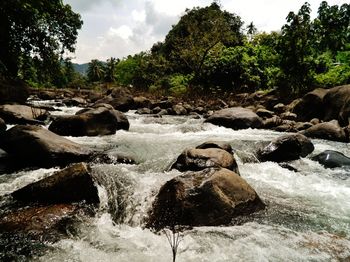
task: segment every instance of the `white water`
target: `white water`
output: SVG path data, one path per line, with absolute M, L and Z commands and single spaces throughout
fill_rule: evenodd
M 115 135 L 100 137 L 92 137 L 68 138 L 80 143 L 132 156 L 140 164 L 136 165 L 94 165 L 93 171 L 100 184 L 101 207 L 97 215 L 79 226 L 79 233 L 55 243 L 44 255 L 33 259 L 43 261 L 171 261 L 171 250 L 163 233 L 155 234 L 147 229 L 143 229 L 144 220 L 157 191 L 164 182 L 181 173 L 177 171 L 166 171 L 170 164 L 184 149 L 211 140 L 229 142 L 235 150 L 241 176 L 249 182 L 268 206 L 265 211 L 252 216 L 247 222 L 237 226 L 209 227 L 196 228 L 184 232 L 180 243 L 177 261 L 350 261 L 350 176 L 346 170 L 338 169 L 326 169 L 317 163 L 306 158 L 290 163 L 301 172 L 289 171 L 272 162 L 260 163 L 245 163 L 246 156 L 251 156 L 256 148 L 282 134 L 264 130 L 243 130 L 237 131 L 202 123 L 203 119 L 193 119 L 186 117 L 169 117 L 157 118 L 136 115 L 132 112 L 127 114 L 131 125 L 129 131 L 118 131 Z M 0 194 L 5 194 L 52 173 L 55 169 L 41 169 L 33 171 L 6 175 L 0 178 Z M 328 149 L 336 150 L 350 156 L 350 150 L 347 144 L 318 140 L 314 140 L 316 154 Z M 56 114 L 75 113 L 80 108 L 69 108 Z

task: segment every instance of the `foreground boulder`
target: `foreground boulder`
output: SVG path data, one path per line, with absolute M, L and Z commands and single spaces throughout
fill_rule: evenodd
M 256 211 L 263 209 L 265 206 L 255 191 L 245 180 L 235 173 L 227 169 L 221 168 L 210 168 L 198 172 L 188 173 L 184 175 L 176 177 L 164 184 L 161 188 L 153 204 L 149 219 L 146 226 L 158 230 L 167 226 L 181 225 L 196 226 L 214 226 L 228 224 L 237 216 L 247 215 Z
M 260 161 L 266 161 L 281 162 L 295 160 L 301 158 L 299 157 L 304 157 L 313 152 L 314 148 L 313 144 L 308 138 L 303 135 L 299 134 L 292 134 L 290 135 L 285 135 L 277 138 L 270 142 L 266 147 L 261 150 L 259 150 L 257 156 Z
M 5 132 L 7 128 L 6 124 L 4 120 L 0 118 L 0 133 Z
M 28 185 L 12 193 L 12 197 L 18 201 L 30 203 L 48 204 L 69 203 L 84 201 L 87 203 L 99 203 L 98 192 L 91 175 L 90 170 L 85 163 L 76 163 L 60 171 L 56 172 L 52 175 L 43 179 Z
M 350 158 L 339 152 L 331 150 L 327 150 L 323 152 L 311 158 L 313 160 L 318 162 L 327 168 L 346 167 L 350 168 Z
M 308 137 L 328 140 L 342 142 L 346 142 L 348 141 L 348 137 L 345 131 L 340 126 L 337 120 L 333 120 L 329 122 L 325 122 L 317 124 L 301 132 L 304 135 Z
M 202 170 L 206 168 L 217 167 L 221 167 L 226 168 L 235 172 L 239 174 L 238 167 L 236 162 L 232 154 L 220 148 L 208 148 L 202 149 L 196 148 L 194 149 L 188 149 L 183 151 L 171 168 L 176 169 L 182 172 L 187 171 L 197 171 Z
M 91 136 L 106 135 L 115 134 L 116 131 L 120 129 L 129 130 L 129 124 L 128 120 L 124 114 L 116 110 L 103 107 L 99 107 L 95 109 L 85 110 L 81 113 L 76 115 L 56 118 L 49 127 L 49 130 L 57 134 L 65 136 Z
M 217 111 L 215 111 L 212 115 L 208 117 L 205 121 L 213 124 L 230 128 L 237 130 L 240 129 L 254 128 L 258 128 L 262 127 L 263 123 L 260 117 L 252 111 L 252 110 L 240 107 L 234 107 L 232 108 L 228 108 Z
M 8 130 L 2 135 L 0 137 L 0 148 L 7 152 L 12 157 L 16 159 L 18 165 L 26 166 L 30 166 L 34 165 L 44 167 L 49 167 L 58 165 L 62 166 L 74 162 L 81 162 L 89 158 L 92 152 L 87 148 L 60 136 L 40 126 L 29 126 L 18 125 Z
M 24 105 L 13 105 L 7 104 L 5 105 L 0 105 L 0 116 L 6 123 L 11 124 L 41 124 L 43 120 L 45 120 L 48 116 L 49 115 L 47 111 L 43 109 L 28 106 Z

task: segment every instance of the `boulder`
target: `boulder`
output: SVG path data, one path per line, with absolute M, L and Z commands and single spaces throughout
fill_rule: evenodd
M 124 114 L 118 111 L 113 109 L 109 109 L 105 107 L 101 107 L 81 112 L 77 115 L 70 116 L 66 116 L 55 118 L 49 127 L 49 130 L 57 134 L 65 136 L 89 136 L 108 135 L 115 134 L 116 131 L 121 129 L 128 130 L 129 128 L 129 124 L 128 120 Z
M 346 167 L 350 168 L 350 158 L 339 152 L 331 150 L 327 150 L 317 155 L 312 157 L 312 161 L 313 160 L 318 162 L 327 168 Z
M 212 115 L 208 117 L 205 121 L 213 124 L 230 128 L 237 130 L 240 129 L 254 128 L 258 128 L 262 127 L 263 123 L 260 117 L 251 110 L 245 108 L 239 107 L 234 107 L 232 108 L 228 108 L 217 111 L 215 111 Z
M 27 203 L 52 204 L 56 204 L 80 202 L 83 201 L 87 203 L 99 203 L 98 191 L 92 178 L 89 167 L 84 163 L 77 163 L 55 173 L 50 176 L 26 186 L 16 191 L 11 194 L 15 200 Z
M 146 226 L 158 230 L 167 226 L 181 225 L 196 226 L 215 226 L 229 224 L 233 218 L 240 216 L 247 215 L 264 208 L 265 206 L 255 191 L 245 180 L 235 173 L 227 169 L 221 168 L 209 168 L 204 170 L 196 172 L 191 172 L 181 176 L 176 177 L 166 183 L 161 187 L 152 207 Z
M 280 116 L 283 120 L 289 120 L 293 121 L 297 120 L 297 115 L 295 113 L 287 112 L 283 112 L 285 113 L 281 113 Z
M 84 161 L 89 158 L 92 152 L 87 148 L 60 136 L 40 126 L 33 126 L 29 125 L 25 126 L 21 125 L 17 125 L 8 130 L 2 135 L 0 137 L 0 148 L 7 152 L 9 155 L 17 160 L 18 165 L 27 166 L 27 165 L 32 166 L 34 165 L 42 167 L 49 167 L 58 165 L 63 166 L 73 162 L 79 162 Z
M 0 118 L 0 133 L 5 132 L 7 128 L 6 124 L 4 120 Z
M 263 121 L 263 128 L 268 129 L 274 128 L 281 125 L 282 123 L 282 119 L 278 116 L 273 116 L 273 117 L 266 119 Z
M 308 138 L 303 135 L 299 134 L 287 134 L 289 135 L 284 135 L 275 139 L 269 143 L 266 147 L 258 151 L 257 156 L 260 161 L 266 161 L 281 162 L 295 160 L 301 158 L 299 157 L 304 157 L 313 152 L 314 148 L 313 144 Z
M 76 106 L 84 106 L 88 103 L 87 102 L 84 98 L 80 97 L 74 97 L 72 98 L 67 98 L 62 101 L 65 105 L 69 107 Z
M 24 105 L 14 105 L 6 104 L 4 105 L 0 105 L 0 117 L 8 124 L 40 124 L 44 123 L 42 121 L 46 120 L 49 114 L 46 110 L 34 107 L 32 107 Z
M 188 149 L 182 152 L 180 156 L 177 158 L 176 162 L 172 165 L 171 169 L 176 169 L 182 172 L 187 171 L 196 171 L 212 167 L 221 167 L 226 168 L 235 172 L 239 174 L 238 166 L 232 154 L 222 149 L 218 148 L 211 148 L 199 149 Z
M 134 105 L 134 109 L 145 108 L 146 108 L 150 109 L 151 105 L 151 101 L 147 98 L 142 96 L 136 96 L 138 97 L 133 97 Z
M 198 149 L 216 148 L 218 148 L 224 150 L 231 154 L 233 154 L 233 150 L 230 144 L 222 142 L 221 142 L 208 141 L 201 144 L 196 147 Z
M 311 138 L 316 138 L 334 141 L 344 142 L 348 142 L 348 137 L 346 133 L 340 126 L 337 120 L 333 120 L 329 122 L 325 122 L 317 124 L 301 132 L 304 135 Z
M 325 111 L 323 100 L 328 91 L 328 90 L 322 88 L 318 88 L 303 96 L 299 101 L 294 107 L 292 111 L 297 114 L 299 122 L 300 121 L 309 121 L 314 118 L 317 118 L 322 119 L 324 115 Z
M 28 88 L 27 84 L 23 81 L 17 80 L 12 80 L 4 79 L 0 78 L 0 104 L 11 103 L 18 103 L 22 104 L 26 102 L 26 101 L 29 96 Z
M 324 121 L 329 121 L 334 119 L 338 119 L 340 126 L 346 126 L 349 124 L 350 110 L 350 85 L 343 85 L 345 86 L 340 86 L 329 89 L 323 100 L 323 104 L 325 112 Z
M 259 108 L 256 112 L 257 115 L 262 118 L 272 118 L 274 116 L 274 112 L 263 108 Z
M 151 114 L 151 109 L 147 108 L 139 108 L 136 112 L 136 114 Z
M 187 111 L 185 107 L 181 104 L 177 104 L 172 107 L 172 108 L 175 115 L 186 115 L 187 113 Z
M 274 112 L 278 113 L 282 113 L 285 112 L 286 108 L 286 107 L 283 103 L 279 103 L 275 105 L 274 106 L 273 108 Z

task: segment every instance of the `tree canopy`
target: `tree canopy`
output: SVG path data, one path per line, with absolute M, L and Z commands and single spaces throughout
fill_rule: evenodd
M 63 54 L 66 50 L 72 52 L 74 51 L 78 31 L 82 25 L 82 21 L 79 14 L 73 12 L 69 5 L 63 4 L 62 0 L 37 0 L 33 1 L 27 0 L 13 0 L 9 1 L 2 1 L 0 8 L 0 65 L 2 70 L 8 75 L 12 77 L 16 77 L 22 64 L 35 57 L 43 61 L 44 63 L 49 62 Z

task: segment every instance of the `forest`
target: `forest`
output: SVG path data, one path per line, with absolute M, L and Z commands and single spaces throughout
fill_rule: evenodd
M 291 12 L 286 16 L 286 22 L 278 32 L 259 32 L 253 22 L 246 23 L 237 15 L 223 10 L 218 3 L 214 2 L 208 7 L 187 9 L 179 21 L 167 34 L 164 41 L 155 43 L 150 50 L 145 51 L 119 59 L 112 57 L 106 61 L 92 60 L 88 65 L 86 74 L 81 74 L 76 71 L 70 57 L 65 56 L 65 51 L 74 51 L 74 46 L 78 32 L 82 25 L 80 15 L 73 12 L 68 5 L 52 4 L 48 6 L 43 6 L 17 1 L 16 4 L 8 2 L 0 8 L 2 13 L 21 12 L 22 16 L 14 15 L 12 21 L 15 26 L 6 31 L 6 24 L 2 22 L 1 39 L 1 46 L 8 46 L 8 53 L 2 49 L 0 56 L 0 72 L 2 76 L 20 78 L 33 87 L 51 87 L 92 88 L 100 83 L 115 83 L 121 86 L 132 86 L 138 90 L 174 95 L 184 95 L 192 93 L 233 93 L 277 89 L 283 93 L 301 95 L 317 87 L 326 88 L 350 83 L 350 4 L 330 5 L 325 1 L 320 4 L 316 17 L 312 20 L 310 4 L 306 2 L 302 5 L 297 13 Z

